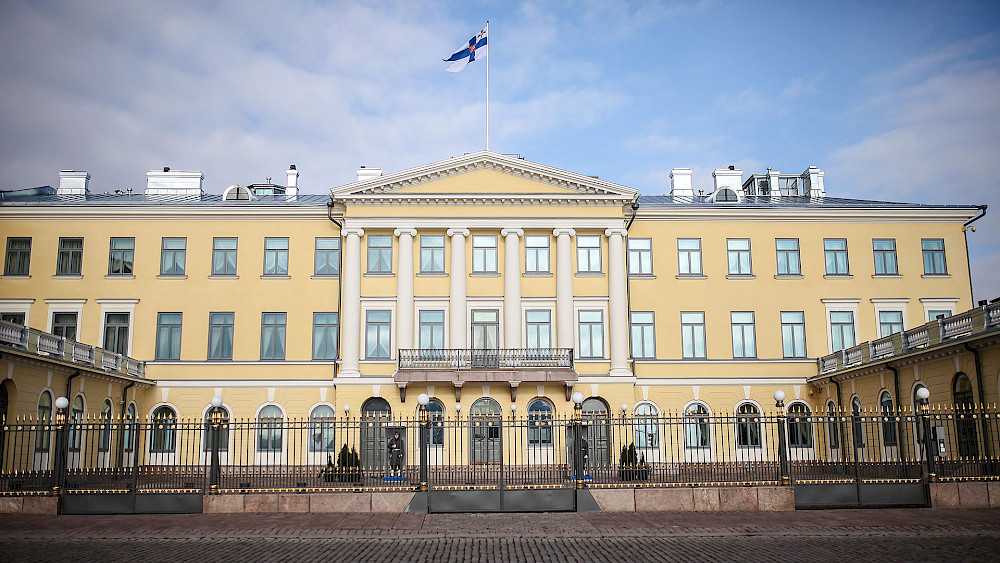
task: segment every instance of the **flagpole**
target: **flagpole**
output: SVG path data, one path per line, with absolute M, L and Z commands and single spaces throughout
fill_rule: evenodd
M 486 150 L 490 151 L 490 57 L 488 53 L 486 56 Z M 486 20 L 486 48 L 489 49 L 490 35 L 490 20 Z

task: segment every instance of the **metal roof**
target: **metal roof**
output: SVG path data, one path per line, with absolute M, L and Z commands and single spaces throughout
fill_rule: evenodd
M 229 206 L 234 207 L 270 205 L 299 206 L 310 206 L 325 205 L 331 198 L 326 194 L 300 194 L 290 200 L 284 195 L 261 195 L 252 200 L 223 200 L 221 194 L 202 194 L 199 198 L 188 195 L 154 195 L 119 193 L 91 193 L 87 195 L 57 195 L 54 190 L 48 193 L 39 193 L 39 189 L 12 192 L 3 192 L 0 198 L 0 205 L 9 206 L 56 206 L 63 205 L 86 206 L 124 206 L 129 205 L 146 206 L 169 205 L 214 206 Z
M 810 207 L 817 208 L 871 208 L 886 209 L 890 208 L 901 209 L 939 209 L 943 208 L 956 209 L 975 209 L 976 205 L 930 204 L 895 202 L 846 198 L 795 196 L 766 197 L 758 196 L 745 196 L 738 202 L 713 202 L 710 194 L 699 196 L 677 196 L 665 195 L 641 195 L 638 199 L 638 203 L 643 206 L 684 207 L 754 208 Z

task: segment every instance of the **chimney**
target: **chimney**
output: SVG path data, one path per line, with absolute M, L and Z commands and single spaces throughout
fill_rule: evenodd
M 677 197 L 694 197 L 692 185 L 692 169 L 688 168 L 673 168 L 670 173 L 670 182 L 671 188 L 670 195 Z
M 61 196 L 68 195 L 80 195 L 85 196 L 89 195 L 89 182 L 90 176 L 88 172 L 84 171 L 63 170 L 59 174 L 59 185 L 57 189 L 57 195 Z
M 287 200 L 295 200 L 297 197 L 298 189 L 297 182 L 299 174 L 295 164 L 291 164 L 286 171 L 287 179 L 285 195 Z
M 743 171 L 732 166 L 725 169 L 716 169 L 713 173 L 714 192 L 723 189 L 732 189 L 737 195 L 742 196 L 743 192 L 742 187 L 742 175 Z
M 164 166 L 163 171 L 151 170 L 146 173 L 147 185 L 144 194 L 148 196 L 183 196 L 200 199 L 203 194 L 202 187 L 204 176 L 201 171 L 173 171 Z
M 824 182 L 824 172 L 817 167 L 813 166 L 809 166 L 802 174 L 803 186 L 802 194 L 807 195 L 812 198 L 826 197 Z
M 371 178 L 378 177 L 382 175 L 380 168 L 366 168 L 365 166 L 361 166 L 357 171 L 357 178 L 359 182 L 362 181 L 367 180 Z

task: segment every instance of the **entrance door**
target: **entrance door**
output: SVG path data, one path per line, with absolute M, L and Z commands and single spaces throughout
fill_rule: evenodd
M 495 310 L 473 310 L 471 327 L 472 357 L 472 368 L 495 368 L 499 366 L 499 356 L 498 352 L 499 342 L 499 311 Z
M 361 419 L 361 464 L 364 469 L 374 471 L 383 471 L 387 466 L 387 446 L 386 427 L 391 416 L 391 409 L 387 401 L 381 398 L 374 398 L 366 401 L 362 408 Z
M 591 472 L 611 469 L 610 444 L 610 425 L 609 410 L 606 404 L 602 399 L 592 397 L 585 400 L 582 405 L 583 423 L 586 427 L 584 436 L 589 445 L 588 468 Z
M 471 463 L 500 463 L 502 453 L 500 416 L 501 410 L 499 404 L 491 398 L 480 398 L 475 401 L 470 410 L 470 415 Z

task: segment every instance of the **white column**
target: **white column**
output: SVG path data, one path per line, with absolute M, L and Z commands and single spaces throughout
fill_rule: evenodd
M 359 228 L 346 228 L 342 230 L 345 237 L 343 270 L 341 274 L 343 281 L 343 296 L 341 314 L 341 367 L 338 377 L 360 377 L 359 363 L 360 355 L 361 311 L 361 247 L 360 240 L 365 232 Z
M 398 349 L 413 349 L 414 281 L 414 250 L 413 239 L 416 234 L 416 230 L 411 228 L 395 229 L 393 234 L 399 239 L 398 250 L 397 274 L 396 343 Z
M 609 250 L 608 274 L 609 280 L 609 317 L 610 355 L 610 376 L 632 376 L 631 372 L 628 368 L 628 333 L 626 275 L 626 269 L 624 249 L 624 237 L 626 233 L 625 228 L 611 228 L 604 231 L 608 238 Z
M 521 348 L 521 283 L 520 254 L 520 238 L 524 233 L 522 229 L 504 229 L 500 232 L 505 238 L 504 287 L 504 348 Z
M 574 341 L 573 280 L 574 276 L 572 268 L 572 243 L 571 239 L 576 233 L 573 228 L 553 229 L 553 234 L 556 238 L 557 251 L 556 256 L 556 334 L 557 348 L 574 348 Z
M 459 349 L 467 347 L 468 331 L 466 311 L 467 295 L 466 244 L 466 239 L 470 234 L 469 229 L 450 229 L 445 233 L 451 238 L 450 285 L 450 299 L 449 303 L 450 313 L 450 335 L 450 348 Z

